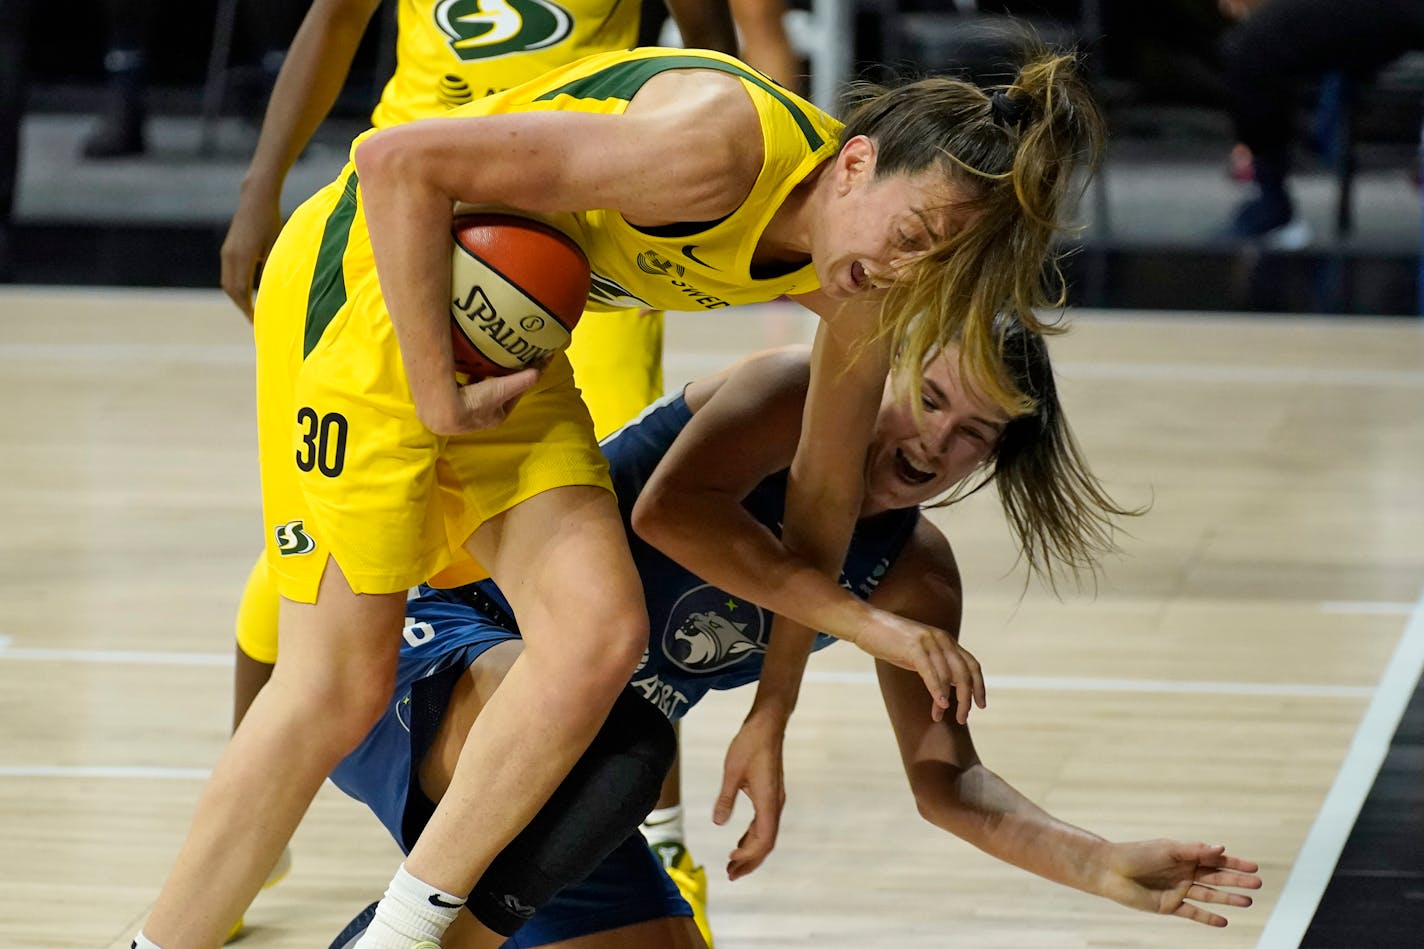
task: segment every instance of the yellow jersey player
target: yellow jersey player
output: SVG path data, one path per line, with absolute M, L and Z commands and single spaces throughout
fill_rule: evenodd
M 474 99 L 507 89 L 590 54 L 635 46 L 642 4 L 629 0 L 397 0 L 396 67 L 371 117 L 377 128 L 440 114 Z M 254 278 L 282 226 L 280 196 L 286 175 L 332 107 L 348 76 L 356 50 L 381 0 L 314 0 L 280 70 L 259 138 L 222 251 L 222 286 L 250 319 Z M 662 314 L 655 311 L 622 311 L 586 321 L 569 354 L 600 435 L 617 427 L 662 394 Z M 277 591 L 267 571 L 264 556 L 259 557 L 246 582 L 238 610 L 233 729 L 268 679 L 277 653 Z M 725 0 L 666 0 L 687 46 L 733 52 L 737 41 Z
M 396 67 L 371 117 L 378 128 L 439 114 L 477 98 L 521 84 L 549 70 L 593 53 L 632 47 L 638 37 L 640 3 L 625 0 L 398 0 Z M 237 209 L 222 249 L 222 281 L 225 291 L 251 317 L 251 293 L 256 267 L 269 251 L 281 224 L 280 197 L 283 179 L 340 93 L 360 39 L 381 0 L 315 0 L 295 39 L 276 82 L 254 157 L 245 177 Z M 630 313 L 590 321 L 569 354 L 601 432 L 613 429 L 661 394 L 661 314 Z M 736 40 L 726 1 L 669 0 L 669 6 L 688 45 L 733 53 Z
M 568 773 L 643 654 L 648 618 L 604 464 L 567 362 L 462 386 L 455 377 L 448 324 L 449 224 L 454 203 L 501 204 L 554 218 L 582 243 L 599 278 L 600 306 L 721 308 L 790 294 L 820 315 L 803 430 L 791 467 L 782 542 L 827 574 L 840 565 L 861 500 L 863 464 L 883 380 L 894 362 L 916 383 L 927 354 L 950 338 L 961 338 L 963 369 L 992 402 L 1016 411 L 1025 399 L 1000 373 L 992 320 L 1008 308 L 1039 330 L 1032 307 L 1044 303 L 1043 269 L 1080 160 L 1095 153 L 1101 121 L 1068 56 L 1037 55 L 1010 84 L 988 91 L 945 77 L 867 93 L 842 125 L 729 57 L 670 49 L 598 55 L 445 115 L 363 135 L 341 176 L 298 209 L 273 248 L 257 303 L 259 439 L 269 562 L 280 587 L 283 658 L 216 767 L 177 862 L 136 945 L 146 949 L 212 949 L 255 892 L 327 773 L 387 707 L 408 587 L 444 571 L 484 568 L 507 595 L 525 638 L 525 649 L 470 731 L 443 799 L 382 900 L 360 949 L 431 949 L 463 904 L 522 907 L 517 881 L 486 877 L 499 855 Z M 770 852 L 780 805 L 780 745 L 812 634 L 780 619 L 752 709 L 728 756 L 729 786 L 745 788 L 760 816 L 744 847 L 747 871 Z M 924 679 L 936 717 L 953 705 L 959 722 L 984 698 L 978 664 L 943 629 L 851 611 L 826 617 L 824 630 Z M 659 537 L 673 557 L 697 559 L 695 538 Z

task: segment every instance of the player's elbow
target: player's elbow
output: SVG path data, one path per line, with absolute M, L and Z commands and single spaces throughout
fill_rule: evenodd
M 965 801 L 960 783 L 965 777 L 965 771 L 938 763 L 932 767 L 919 766 L 909 769 L 910 786 L 917 812 L 925 821 L 939 828 L 962 836 L 961 831 L 972 816 L 972 809 Z
M 954 809 L 953 805 L 945 801 L 942 797 L 929 793 L 927 789 L 918 788 L 914 790 L 914 799 L 917 813 L 925 821 L 937 827 L 945 828 Z
M 634 532 L 640 539 L 661 550 L 675 535 L 672 525 L 675 508 L 670 492 L 664 490 L 660 481 L 654 477 L 640 493 L 632 512 L 630 522 Z

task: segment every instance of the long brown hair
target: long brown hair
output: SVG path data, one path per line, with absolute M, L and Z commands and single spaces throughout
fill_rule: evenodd
M 961 343 L 961 364 L 967 378 L 992 401 L 1012 414 L 1027 410 L 1029 402 L 1004 373 L 992 329 L 996 314 L 1006 310 L 1019 313 L 1029 329 L 1038 333 L 1057 331 L 1034 315 L 1035 307 L 1064 305 L 1067 290 L 1051 249 L 1079 169 L 1096 165 L 1104 132 L 1102 116 L 1078 71 L 1076 54 L 1051 52 L 1026 29 L 1018 38 L 1020 68 L 1012 83 L 985 89 L 959 78 L 929 77 L 891 89 L 861 83 L 852 86 L 842 142 L 863 134 L 876 144 L 876 177 L 938 169 L 974 195 L 964 206 L 972 222 L 908 266 L 888 294 L 881 332 L 890 336 L 902 368 L 912 373 L 917 388 L 926 356 L 953 338 Z
M 1033 404 L 1028 412 L 1015 416 L 1006 425 L 980 479 L 964 482 L 935 506 L 948 505 L 974 494 L 992 482 L 997 486 L 1002 508 L 1031 571 L 1056 590 L 1058 579 L 1065 571 L 1079 581 L 1086 574 L 1095 575 L 1101 558 L 1117 550 L 1115 518 L 1142 515 L 1147 508 L 1126 508 L 1115 502 L 1089 468 L 1060 404 L 1046 340 L 1017 317 L 1001 315 L 994 322 L 993 338 L 1001 355 L 1002 372 L 1017 391 Z

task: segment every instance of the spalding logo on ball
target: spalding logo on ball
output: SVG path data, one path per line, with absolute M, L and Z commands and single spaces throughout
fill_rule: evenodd
M 507 214 L 479 213 L 459 216 L 452 222 L 452 289 L 450 310 L 453 323 L 452 338 L 456 369 L 478 378 L 508 374 L 530 366 L 539 366 L 568 345 L 571 332 L 585 309 L 590 286 L 590 268 L 584 253 L 574 241 L 555 228 L 535 220 Z

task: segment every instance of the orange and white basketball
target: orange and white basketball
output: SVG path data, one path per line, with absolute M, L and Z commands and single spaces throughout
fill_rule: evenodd
M 585 308 L 590 286 L 590 268 L 584 253 L 574 241 L 551 225 L 502 212 L 458 215 L 452 223 L 452 272 L 450 309 L 456 369 L 478 378 L 507 374 L 529 366 L 539 366 L 568 345 L 572 331 Z

